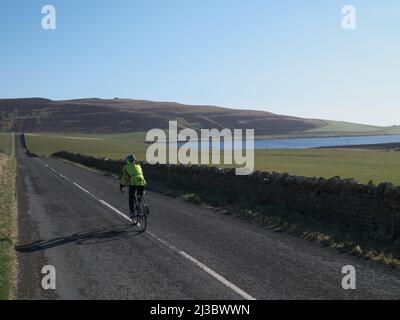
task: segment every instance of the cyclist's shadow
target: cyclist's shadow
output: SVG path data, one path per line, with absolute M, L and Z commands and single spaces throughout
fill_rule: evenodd
M 75 243 L 77 245 L 86 245 L 104 243 L 133 237 L 142 233 L 137 230 L 128 224 L 114 226 L 103 228 L 98 228 L 80 232 L 64 237 L 60 237 L 48 240 L 42 240 L 36 241 L 30 244 L 17 246 L 15 248 L 16 252 L 29 253 L 49 249 L 71 243 Z

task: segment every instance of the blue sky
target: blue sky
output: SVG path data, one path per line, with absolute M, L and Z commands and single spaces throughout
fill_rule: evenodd
M 97 0 L 2 0 L 0 16 L 0 98 L 41 96 L 56 99 L 95 97 L 108 98 L 119 97 L 180 102 L 194 104 L 209 104 L 271 111 L 275 113 L 385 125 L 400 124 L 400 92 L 399 88 L 400 68 L 400 2 L 396 0 L 348 0 L 344 1 L 326 0 L 283 0 L 279 1 L 257 0 L 117 0 L 113 1 Z M 46 31 L 41 28 L 41 8 L 47 4 L 55 5 L 57 12 L 57 30 Z M 357 10 L 357 30 L 345 31 L 341 28 L 342 7 L 351 3 Z

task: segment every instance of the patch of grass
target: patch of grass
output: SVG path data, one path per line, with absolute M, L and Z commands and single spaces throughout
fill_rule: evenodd
M 11 138 L 11 133 L 6 133 L 0 132 L 0 152 L 2 151 L 8 154 L 12 153 L 11 152 L 12 145 Z
M 10 298 L 12 275 L 12 247 L 13 245 L 12 236 L 13 214 L 15 202 L 14 204 L 15 176 L 16 164 L 14 159 L 3 154 L 0 154 L 0 300 L 6 300 Z
M 48 156 L 60 150 L 89 155 L 96 157 L 103 157 L 113 159 L 121 159 L 125 158 L 127 154 L 135 154 L 139 160 L 145 160 L 145 154 L 147 147 L 145 143 L 145 133 L 118 134 L 112 135 L 68 134 L 58 133 L 60 134 L 25 134 L 26 142 L 30 151 L 38 155 Z
M 351 178 L 367 183 L 371 180 L 377 184 L 385 181 L 389 181 L 396 185 L 400 185 L 400 172 L 398 168 L 400 161 L 400 152 L 381 150 L 337 149 L 299 149 L 286 150 L 255 150 L 255 170 L 285 172 L 301 176 L 330 178 L 334 176 L 339 176 L 344 179 Z M 114 159 L 123 159 L 127 154 L 134 153 L 141 160 L 145 160 L 147 146 L 145 142 L 145 133 L 138 133 L 107 135 L 82 135 L 52 134 L 26 135 L 26 139 L 29 149 L 35 154 L 47 156 L 59 151 L 64 151 Z
M 318 127 L 299 134 L 305 136 L 306 135 L 311 133 L 314 136 L 324 137 L 325 136 L 354 136 L 377 135 L 396 135 L 400 134 L 400 126 L 383 127 L 377 126 L 359 124 L 339 121 L 326 121 L 326 126 Z
M 309 130 L 308 132 L 343 132 L 350 133 L 348 132 L 361 133 L 365 133 L 384 130 L 386 129 L 386 127 L 382 127 L 369 125 L 358 124 L 354 123 L 339 121 L 329 121 L 331 120 L 325 122 L 328 123 L 324 126 Z
M 287 172 L 296 175 L 311 177 L 315 176 L 318 177 L 330 178 L 334 176 L 339 176 L 344 179 L 353 178 L 367 184 L 371 180 L 377 184 L 382 182 L 389 181 L 396 185 L 400 185 L 400 172 L 398 169 L 400 161 L 400 152 L 393 151 L 379 150 L 341 149 L 306 149 L 304 150 L 256 150 L 255 157 L 255 166 L 257 170 L 266 171 Z

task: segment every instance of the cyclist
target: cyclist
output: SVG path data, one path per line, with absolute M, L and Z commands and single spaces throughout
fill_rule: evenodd
M 138 163 L 136 157 L 133 155 L 128 155 L 126 159 L 127 162 L 123 169 L 121 177 L 120 190 L 123 194 L 123 189 L 125 186 L 129 186 L 129 207 L 131 216 L 134 216 L 137 203 L 137 197 L 142 197 L 144 193 L 144 188 L 146 185 L 146 183 L 140 163 Z

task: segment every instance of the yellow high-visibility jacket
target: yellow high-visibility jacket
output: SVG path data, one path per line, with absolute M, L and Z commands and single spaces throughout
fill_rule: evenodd
M 141 168 L 140 164 L 127 163 L 124 167 L 122 173 L 121 180 L 121 184 L 123 185 L 140 186 L 144 186 L 146 185 L 146 181 L 144 177 L 142 168 Z

